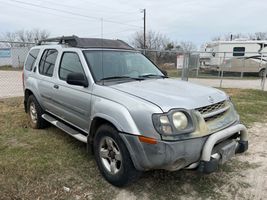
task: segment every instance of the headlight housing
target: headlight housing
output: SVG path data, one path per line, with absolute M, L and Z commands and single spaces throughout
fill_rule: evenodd
M 191 113 L 191 112 L 184 109 L 174 109 L 176 110 L 171 110 L 167 113 L 155 114 L 152 115 L 152 118 L 154 126 L 157 131 L 158 132 L 163 135 L 173 135 L 184 134 L 193 132 L 195 128 Z

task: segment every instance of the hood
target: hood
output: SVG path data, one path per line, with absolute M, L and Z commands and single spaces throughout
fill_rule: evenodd
M 225 100 L 227 97 L 225 93 L 219 90 L 209 87 L 199 85 L 188 82 L 182 81 L 175 79 L 166 79 L 150 79 L 142 81 L 135 81 L 108 86 L 114 89 L 145 100 L 157 105 L 164 111 L 162 112 L 167 112 L 171 109 L 176 108 L 193 109 L 209 105 Z

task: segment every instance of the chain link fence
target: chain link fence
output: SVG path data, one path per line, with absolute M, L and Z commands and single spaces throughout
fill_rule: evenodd
M 31 47 L 35 45 L 34 43 L 16 42 L 4 41 L 0 41 L 0 98 L 23 96 L 22 77 L 22 71 L 25 59 Z
M 253 52 L 240 52 L 236 51 L 226 52 L 212 52 L 196 51 L 192 52 L 170 51 L 163 51 L 147 50 L 143 53 L 163 70 L 167 71 L 170 77 L 176 77 L 186 81 L 190 81 L 214 87 L 222 87 L 239 88 L 248 89 L 246 88 L 254 89 L 267 90 L 265 86 L 267 67 L 267 52 L 261 52 L 257 51 Z
M 259 52 L 261 51 L 249 52 L 240 51 L 242 52 L 216 52 L 196 51 L 192 52 L 172 51 L 145 50 L 139 50 L 144 54 L 158 66 L 163 70 L 167 71 L 169 77 L 174 78 L 178 78 L 184 80 L 214 87 L 237 88 L 246 88 L 267 90 L 265 82 L 266 82 L 267 52 Z M 31 47 L 35 45 L 34 43 L 0 41 L 0 98 L 6 97 L 19 96 L 23 96 L 22 86 L 21 71 L 28 52 Z

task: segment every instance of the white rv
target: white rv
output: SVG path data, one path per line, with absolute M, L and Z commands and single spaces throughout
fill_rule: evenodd
M 207 67 L 219 69 L 223 69 L 224 71 L 241 72 L 255 72 L 263 75 L 266 66 L 267 56 L 267 41 L 259 40 L 254 40 L 250 41 L 246 40 L 243 41 L 239 40 L 235 40 L 233 41 L 216 41 L 208 43 L 205 48 L 200 54 L 200 59 L 202 66 Z

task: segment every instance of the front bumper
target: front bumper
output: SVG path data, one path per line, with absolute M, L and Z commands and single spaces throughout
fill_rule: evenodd
M 247 150 L 248 146 L 247 130 L 245 126 L 241 124 L 236 124 L 208 136 L 190 139 L 171 142 L 165 141 L 160 141 L 156 144 L 141 143 L 136 136 L 120 133 L 121 137 L 124 141 L 128 149 L 135 167 L 139 170 L 145 171 L 152 169 L 164 169 L 172 171 L 188 167 L 189 168 L 194 168 L 198 167 L 199 171 L 209 173 L 217 169 L 217 167 L 221 160 L 226 157 L 229 159 L 232 155 L 226 156 L 222 154 L 227 154 L 227 151 L 221 151 L 230 143 L 235 145 L 235 153 L 241 153 Z M 211 157 L 215 155 L 217 157 Z
M 221 131 L 215 133 L 210 136 L 209 137 L 206 142 L 203 148 L 201 157 L 198 169 L 200 172 L 209 173 L 215 171 L 220 163 L 223 163 L 229 159 L 233 156 L 233 154 L 245 152 L 248 148 L 248 137 L 247 130 L 245 126 L 241 124 L 237 124 Z M 234 139 L 226 139 L 231 137 L 233 134 L 238 132 L 239 133 L 239 137 Z

